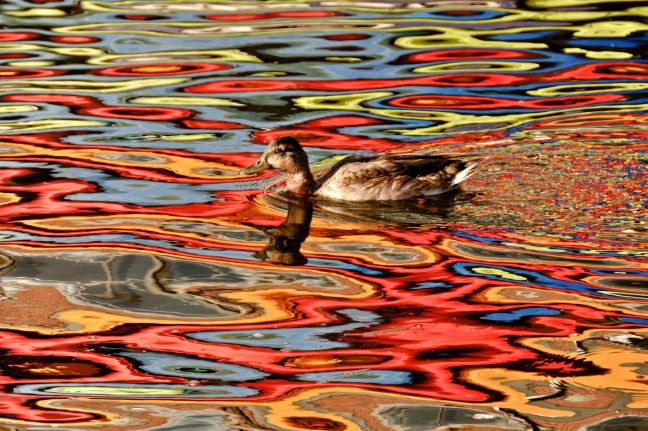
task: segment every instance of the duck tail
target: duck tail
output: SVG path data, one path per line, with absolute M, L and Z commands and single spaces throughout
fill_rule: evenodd
M 477 163 L 471 163 L 461 170 L 456 173 L 453 178 L 451 183 L 453 187 L 458 185 L 467 179 L 475 173 L 474 169 L 477 165 Z

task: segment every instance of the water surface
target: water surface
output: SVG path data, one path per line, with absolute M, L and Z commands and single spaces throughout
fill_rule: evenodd
M 0 59 L 0 295 L 0 427 L 4 430 L 304 430 L 421 431 L 486 427 L 499 430 L 568 430 L 643 429 L 647 427 L 646 355 L 648 313 L 646 243 L 646 37 L 647 3 L 568 0 L 404 2 L 12 0 L 1 4 Z M 427 201 L 374 205 L 295 200 L 276 192 L 282 177 L 270 171 L 251 178 L 236 173 L 255 159 L 270 140 L 293 135 L 304 144 L 315 169 L 323 169 L 348 153 L 448 154 L 480 165 L 460 192 Z

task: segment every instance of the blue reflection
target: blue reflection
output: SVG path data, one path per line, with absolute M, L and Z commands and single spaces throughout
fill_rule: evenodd
M 412 383 L 412 377 L 411 372 L 387 370 L 351 370 L 347 371 L 339 371 L 327 372 L 307 373 L 296 376 L 297 380 L 317 382 L 334 382 L 357 383 L 364 383 L 390 385 L 402 385 Z
M 510 322 L 522 320 L 523 318 L 531 316 L 549 316 L 562 314 L 559 310 L 543 307 L 530 307 L 524 308 L 506 312 L 490 313 L 479 318 L 485 320 L 501 322 Z
M 599 292 L 597 288 L 592 287 L 583 283 L 554 279 L 535 271 L 525 270 L 513 267 L 502 266 L 486 264 L 477 264 L 470 262 L 460 262 L 453 265 L 452 268 L 457 274 L 476 277 L 481 277 L 500 282 L 504 282 L 512 284 L 519 284 L 533 286 L 540 286 L 581 292 L 608 297 L 612 297 L 612 295 L 606 295 Z M 491 274 L 479 270 L 484 268 L 494 270 Z M 500 273 L 508 273 L 516 277 L 506 277 Z
M 631 49 L 639 47 L 646 43 L 646 39 L 639 38 L 635 37 L 636 38 L 617 38 L 611 39 L 607 38 L 587 39 L 573 39 L 568 41 L 568 45 L 579 47 L 589 47 L 604 48 L 607 50 L 614 50 L 615 48 L 626 49 Z
M 144 352 L 128 352 L 114 351 L 115 355 L 126 357 L 135 360 L 140 363 L 139 369 L 153 374 L 158 375 L 181 377 L 192 379 L 210 379 L 230 381 L 245 381 L 261 379 L 270 375 L 252 368 L 235 364 L 189 358 L 179 355 L 166 353 Z
M 523 41 L 527 40 L 536 41 L 541 41 L 545 40 L 554 39 L 560 36 L 565 37 L 569 34 L 565 31 L 557 31 L 548 30 L 544 31 L 532 31 L 508 34 L 491 35 L 487 37 L 489 40 L 510 41 Z
M 267 329 L 231 331 L 206 331 L 185 333 L 186 337 L 206 342 L 234 344 L 255 347 L 262 347 L 275 349 L 309 351 L 307 350 L 328 350 L 332 349 L 350 347 L 349 343 L 330 341 L 327 337 L 333 337 L 348 331 L 379 323 L 383 318 L 373 313 L 365 311 L 360 312 L 355 310 L 341 310 L 337 311 L 358 323 L 351 323 L 321 327 L 308 326 L 297 328 Z

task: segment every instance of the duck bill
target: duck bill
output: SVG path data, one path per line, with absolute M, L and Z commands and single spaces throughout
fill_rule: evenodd
M 269 168 L 269 166 L 267 162 L 266 161 L 264 156 L 261 156 L 254 164 L 239 171 L 240 176 L 241 175 L 249 175 L 257 173 Z

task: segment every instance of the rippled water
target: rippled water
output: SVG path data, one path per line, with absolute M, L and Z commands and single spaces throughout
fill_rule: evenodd
M 421 431 L 459 429 L 528 430 L 637 430 L 648 428 L 647 354 L 648 328 L 646 201 L 646 116 L 648 3 L 636 1 L 559 0 L 398 2 L 216 1 L 150 0 L 146 1 L 10 0 L 1 3 L 0 60 L 0 296 L 0 429 L 5 430 L 304 430 Z M 323 169 L 346 154 L 377 153 L 448 154 L 480 164 L 460 193 L 427 201 L 374 205 L 295 201 L 276 192 L 277 173 L 240 177 L 238 170 L 252 162 L 271 139 L 289 134 L 304 143 L 315 168 Z

